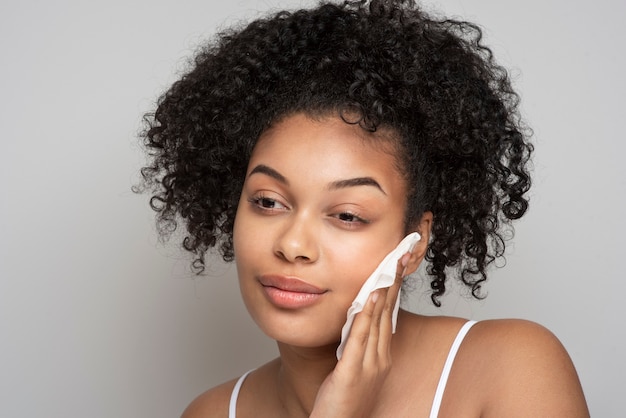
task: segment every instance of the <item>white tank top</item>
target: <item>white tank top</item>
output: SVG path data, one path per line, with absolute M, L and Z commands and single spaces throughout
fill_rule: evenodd
M 455 339 L 452 344 L 443 368 L 434 397 L 430 413 L 429 418 L 437 418 L 451 369 L 455 358 L 459 348 L 466 335 L 470 329 L 477 321 L 467 321 L 459 331 Z M 232 391 L 229 406 L 229 418 L 236 418 L 236 405 L 240 389 L 245 379 L 253 370 L 250 370 L 240 377 Z

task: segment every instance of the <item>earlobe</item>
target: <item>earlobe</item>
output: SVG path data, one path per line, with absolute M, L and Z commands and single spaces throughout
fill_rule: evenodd
M 432 212 L 425 212 L 417 225 L 412 229 L 420 234 L 420 240 L 413 249 L 407 265 L 405 276 L 415 272 L 425 257 L 428 247 L 433 218 Z

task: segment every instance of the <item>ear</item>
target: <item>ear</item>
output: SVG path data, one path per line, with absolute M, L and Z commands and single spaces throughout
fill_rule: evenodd
M 425 257 L 428 247 L 433 219 L 433 215 L 432 212 L 427 211 L 422 216 L 419 222 L 409 229 L 411 232 L 415 231 L 419 233 L 421 238 L 412 250 L 404 275 L 409 275 L 415 272 Z

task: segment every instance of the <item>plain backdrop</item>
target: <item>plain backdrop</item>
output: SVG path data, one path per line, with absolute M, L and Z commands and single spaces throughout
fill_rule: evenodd
M 298 7 L 305 2 L 283 0 L 123 1 L 26 1 L 0 3 L 0 417 L 177 417 L 192 398 L 209 387 L 236 376 L 276 355 L 275 345 L 256 330 L 240 300 L 233 267 L 215 261 L 205 276 L 195 277 L 188 271 L 189 258 L 179 250 L 177 237 L 167 245 L 159 244 L 147 198 L 129 191 L 144 160 L 136 139 L 142 113 L 151 109 L 157 96 L 179 75 L 195 48 L 216 30 L 270 9 Z M 530 213 L 517 225 L 517 235 L 507 254 L 507 267 L 492 272 L 486 301 L 476 302 L 452 294 L 440 310 L 432 308 L 420 283 L 405 304 L 420 313 L 459 315 L 473 318 L 522 317 L 545 324 L 564 342 L 577 367 L 593 416 L 623 417 L 626 338 L 626 281 L 623 269 L 626 202 L 625 81 L 626 3 L 619 0 L 580 1 L 442 0 L 425 3 L 425 8 L 476 21 L 486 29 L 486 39 L 505 66 L 509 67 L 523 100 L 523 112 L 536 134 L 535 182 Z

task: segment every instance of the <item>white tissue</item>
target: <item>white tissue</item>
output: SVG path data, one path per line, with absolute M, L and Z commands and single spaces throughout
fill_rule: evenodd
M 398 260 L 405 254 L 412 251 L 416 243 L 420 240 L 420 236 L 417 232 L 413 232 L 405 237 L 394 250 L 389 253 L 365 282 L 353 302 L 347 313 L 347 319 L 342 329 L 341 341 L 336 353 L 338 361 L 341 357 L 356 314 L 362 311 L 370 293 L 378 289 L 392 286 L 395 280 Z M 395 305 L 392 317 L 392 331 L 395 333 L 398 311 L 399 311 L 400 291 L 398 295 Z

